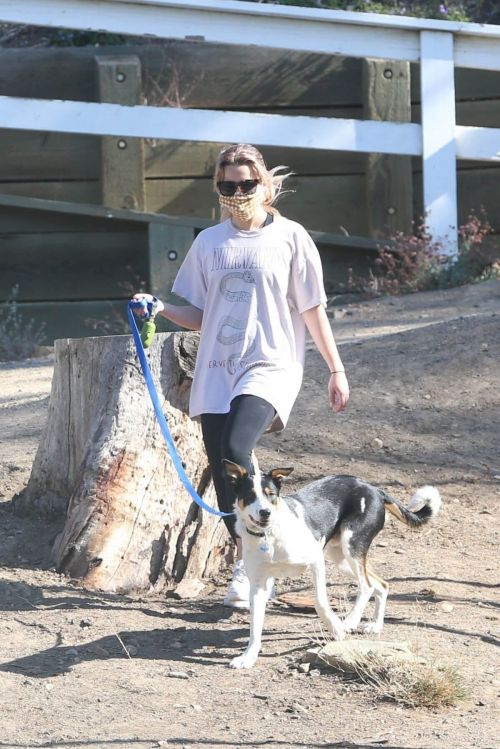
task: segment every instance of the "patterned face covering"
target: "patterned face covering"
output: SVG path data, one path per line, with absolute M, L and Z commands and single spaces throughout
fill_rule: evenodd
M 258 190 L 251 195 L 236 195 L 229 197 L 219 195 L 219 202 L 221 206 L 226 208 L 235 217 L 245 221 L 251 220 L 255 215 L 257 211 L 262 204 L 262 196 Z

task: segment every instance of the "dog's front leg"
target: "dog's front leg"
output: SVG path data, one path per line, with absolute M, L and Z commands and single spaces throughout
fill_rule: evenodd
M 250 595 L 250 636 L 248 645 L 245 651 L 239 656 L 232 659 L 229 665 L 232 668 L 251 668 L 255 663 L 261 648 L 261 641 L 266 605 L 272 589 L 273 583 L 273 577 L 258 580 L 257 582 L 251 580 Z
M 325 565 L 322 553 L 315 562 L 311 565 L 311 569 L 315 591 L 315 605 L 316 611 L 321 620 L 336 640 L 342 640 L 345 636 L 345 632 L 341 620 L 332 610 L 328 600 L 326 585 L 326 580 Z

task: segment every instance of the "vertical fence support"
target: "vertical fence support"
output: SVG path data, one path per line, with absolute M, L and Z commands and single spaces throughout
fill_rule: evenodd
M 370 235 L 376 238 L 381 238 L 393 235 L 398 231 L 410 233 L 412 229 L 413 209 L 413 191 L 411 157 L 372 153 L 367 156 L 366 183 L 367 211 Z M 364 119 L 368 120 L 398 122 L 411 122 L 410 62 L 366 59 L 363 63 L 363 85 Z
M 143 140 L 139 138 L 119 137 L 102 137 L 101 142 L 101 190 L 102 204 L 111 208 L 141 210 L 145 209 Z M 141 79 L 141 63 L 137 56 L 97 56 L 99 101 L 124 105 L 135 105 L 141 103 L 142 84 Z
M 442 243 L 444 252 L 453 257 L 458 251 L 457 173 L 455 131 L 455 98 L 453 40 L 453 33 L 421 31 L 420 35 L 421 51 L 421 92 L 422 128 L 423 190 L 425 221 L 433 238 Z
M 151 222 L 148 229 L 149 263 L 149 291 L 164 300 L 173 301 L 171 294 L 172 285 L 179 269 L 194 239 L 194 231 L 192 227 L 169 225 Z

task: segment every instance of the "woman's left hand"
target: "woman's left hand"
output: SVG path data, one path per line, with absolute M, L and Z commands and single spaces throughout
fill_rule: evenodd
M 329 398 L 330 406 L 335 414 L 342 411 L 346 408 L 349 398 L 349 386 L 345 372 L 339 372 L 331 373 L 328 385 Z

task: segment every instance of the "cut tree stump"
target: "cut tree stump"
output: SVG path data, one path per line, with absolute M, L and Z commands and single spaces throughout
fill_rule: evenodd
M 57 340 L 55 346 L 55 366 L 47 422 L 37 453 L 28 485 L 15 501 L 17 511 L 65 516 L 64 528 L 55 541 L 53 552 L 58 570 L 80 580 L 86 587 L 122 593 L 175 587 L 183 578 L 201 578 L 218 572 L 232 554 L 227 532 L 221 520 L 201 510 L 191 499 L 182 485 L 169 455 L 153 409 L 131 336 L 104 337 Z M 200 495 L 214 507 L 216 503 L 199 425 L 186 414 L 199 333 L 157 333 L 147 356 L 170 429 L 187 474 Z

